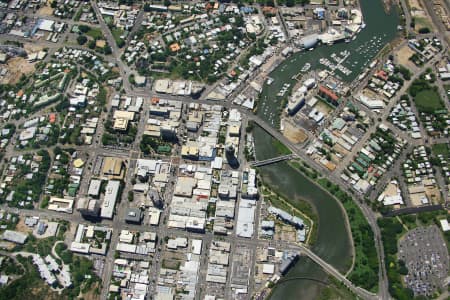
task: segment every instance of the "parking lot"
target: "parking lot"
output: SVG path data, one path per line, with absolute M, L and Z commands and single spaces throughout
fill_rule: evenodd
M 404 279 L 407 287 L 413 290 L 415 296 L 421 295 L 428 296 L 432 296 L 435 291 L 443 286 L 449 270 L 449 257 L 446 244 L 438 227 L 434 226 L 426 227 L 419 227 L 409 231 L 399 242 L 399 250 L 398 259 L 404 261 L 405 265 L 408 269 L 408 273 Z

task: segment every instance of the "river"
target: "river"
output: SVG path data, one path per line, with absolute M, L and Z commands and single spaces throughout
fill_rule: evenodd
M 380 0 L 360 0 L 366 26 L 359 34 L 356 39 L 348 43 L 342 43 L 331 46 L 321 46 L 314 50 L 294 54 L 281 64 L 269 75 L 275 81 L 269 86 L 264 86 L 258 106 L 258 115 L 276 127 L 279 122 L 278 112 L 281 100 L 275 96 L 285 83 L 294 84 L 293 76 L 299 73 L 302 67 L 309 61 L 312 70 L 326 68 L 318 63 L 320 58 L 329 58 L 332 53 L 338 53 L 347 50 L 350 54 L 344 65 L 353 72 L 347 76 L 343 73 L 335 72 L 345 81 L 349 82 L 356 78 L 374 58 L 379 51 L 396 36 L 399 20 L 396 8 L 391 9 L 391 13 L 387 15 Z M 317 240 L 312 250 L 343 273 L 347 271 L 351 263 L 351 246 L 349 233 L 345 225 L 345 215 L 337 202 L 315 184 L 284 162 L 259 168 L 264 181 L 291 201 L 307 200 L 312 204 L 319 218 Z M 306 280 L 292 280 L 279 285 L 274 289 L 271 299 L 296 300 L 317 298 L 322 286 L 318 283 Z M 321 268 L 308 259 L 302 257 L 286 276 L 291 278 L 300 276 L 321 279 L 325 279 L 326 275 Z M 256 155 L 258 160 L 269 158 L 277 155 L 277 149 L 271 144 L 272 139 L 267 133 L 257 127 L 254 131 Z

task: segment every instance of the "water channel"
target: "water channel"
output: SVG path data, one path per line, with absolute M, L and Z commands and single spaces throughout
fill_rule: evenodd
M 353 72 L 348 75 L 336 72 L 344 81 L 350 81 L 356 78 L 373 59 L 378 52 L 396 36 L 399 19 L 395 8 L 391 9 L 391 13 L 387 14 L 384 9 L 381 0 L 360 0 L 366 26 L 359 34 L 356 39 L 348 43 L 342 43 L 331 46 L 321 46 L 314 50 L 294 54 L 273 71 L 270 75 L 275 81 L 269 86 L 265 85 L 262 92 L 258 110 L 258 114 L 273 125 L 278 124 L 280 99 L 275 96 L 285 83 L 294 84 L 293 76 L 299 73 L 301 68 L 307 63 L 311 63 L 311 70 L 327 68 L 319 63 L 320 58 L 328 58 L 333 54 L 349 50 L 350 54 L 344 65 Z M 312 247 L 315 252 L 342 272 L 346 272 L 351 263 L 351 247 L 348 230 L 345 225 L 344 213 L 337 202 L 317 186 L 284 162 L 263 167 L 260 170 L 265 182 L 269 183 L 273 189 L 279 192 L 291 201 L 307 200 L 313 205 L 319 218 L 318 234 L 316 244 Z M 307 280 L 293 280 L 284 283 L 274 289 L 271 299 L 296 300 L 317 298 L 323 285 Z M 273 157 L 277 155 L 277 151 L 272 142 L 272 138 L 260 128 L 256 128 L 254 132 L 257 160 Z M 326 275 L 322 270 L 309 259 L 301 258 L 294 268 L 288 273 L 287 277 L 305 277 L 325 279 Z

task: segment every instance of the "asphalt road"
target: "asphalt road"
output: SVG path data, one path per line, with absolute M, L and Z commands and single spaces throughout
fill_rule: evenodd
M 147 89 L 134 89 L 128 81 L 128 77 L 132 72 L 129 67 L 120 60 L 121 54 L 109 29 L 101 16 L 96 1 L 90 1 L 97 15 L 101 29 L 112 50 L 112 57 L 104 57 L 109 61 L 113 61 L 117 64 L 123 80 L 124 88 L 128 96 L 149 98 L 155 96 L 171 100 L 176 100 L 185 103 L 194 103 L 217 104 L 229 108 L 236 108 L 249 120 L 253 121 L 275 138 L 284 144 L 296 155 L 327 177 L 330 181 L 339 185 L 345 189 L 349 188 L 348 184 L 344 183 L 337 174 L 331 174 L 322 166 L 307 156 L 301 145 L 293 144 L 278 131 L 262 119 L 251 112 L 234 105 L 229 101 L 194 100 L 189 97 L 185 97 L 159 94 Z M 356 195 L 355 202 L 363 212 L 375 234 L 375 240 L 379 256 L 380 266 L 380 291 L 378 298 L 389 299 L 388 288 L 384 267 L 384 256 L 379 229 L 376 222 L 377 216 L 363 201 L 363 195 Z M 297 245 L 279 244 L 278 246 L 298 250 L 312 259 L 321 266 L 330 274 L 346 285 L 362 298 L 367 299 L 376 299 L 375 295 L 352 285 L 345 277 L 307 248 Z M 111 244 L 111 250 L 117 244 L 119 231 L 124 228 L 136 230 L 146 230 L 141 226 L 136 226 L 125 224 L 122 217 L 126 201 L 121 201 L 116 218 L 112 221 L 103 220 L 102 224 L 112 227 L 114 232 Z M 103 155 L 127 157 L 131 158 L 131 153 L 129 149 L 106 149 L 100 146 L 100 142 L 93 145 L 77 147 L 80 151 L 86 151 L 94 157 Z M 37 215 L 47 219 L 55 217 L 78 223 L 85 222 L 77 213 L 66 215 L 37 209 L 32 211 L 20 210 L 21 214 Z M 180 236 L 196 237 L 204 239 L 204 246 L 211 242 L 214 236 L 210 234 L 199 235 L 194 233 L 170 229 L 162 226 L 155 229 L 160 238 L 169 234 Z M 250 246 L 267 246 L 267 242 L 256 239 L 243 239 L 234 235 L 224 238 L 234 243 L 238 242 Z M 109 251 L 105 265 L 104 280 L 105 285 L 102 294 L 106 295 L 112 268 L 113 251 Z M 387 117 L 393 104 L 398 100 L 398 95 L 382 113 L 382 122 Z M 145 116 L 141 115 L 141 120 L 138 126 L 138 137 L 142 134 L 145 127 Z M 442 57 L 439 55 L 420 69 L 423 70 Z M 396 94 L 401 96 L 406 90 L 408 83 Z M 377 126 L 375 124 L 366 134 L 364 141 Z M 61 46 L 57 44 L 48 43 L 52 50 Z M 137 140 L 133 145 L 131 150 L 136 151 L 138 144 Z M 12 155 L 15 151 L 9 147 L 10 151 L 7 155 Z M 421 73 L 414 73 L 413 79 L 417 78 Z M 386 179 L 391 173 L 387 172 Z M 410 18 L 406 12 L 406 19 Z M 9 212 L 15 210 L 8 208 Z M 9 39 L 2 37 L 0 40 Z M 141 13 L 138 19 L 143 17 Z M 449 139 L 443 139 L 445 143 Z M 47 43 L 42 40 L 43 45 Z M 359 145 L 364 145 L 363 141 Z M 400 3 L 405 4 L 404 0 Z

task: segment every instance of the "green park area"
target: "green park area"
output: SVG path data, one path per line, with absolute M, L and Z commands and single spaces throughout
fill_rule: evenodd
M 289 149 L 289 148 L 284 145 L 284 144 L 277 140 L 273 139 L 272 142 L 273 146 L 276 148 L 279 155 L 287 155 L 292 153 Z
M 338 299 L 346 299 L 350 300 L 355 299 L 359 299 L 356 295 L 351 292 L 345 285 L 339 282 L 334 278 L 329 276 L 328 281 L 328 285 L 322 289 L 320 293 L 318 298 L 319 300 Z
M 436 86 L 430 85 L 428 81 L 421 78 L 414 81 L 411 85 L 409 89 L 409 93 L 413 98 L 416 106 L 419 112 L 432 114 L 436 111 L 440 110 L 445 109 L 445 105 L 440 97 Z
M 437 155 L 442 155 L 445 157 L 449 157 L 450 155 L 450 149 L 448 145 L 448 144 L 443 143 L 445 144 L 434 144 L 432 147 L 432 151 L 434 155 L 439 156 Z
M 418 93 L 414 99 L 417 109 L 421 112 L 431 113 L 437 110 L 445 109 L 445 107 L 437 91 L 433 89 L 428 89 L 422 91 Z
M 89 26 L 89 30 L 86 32 L 86 36 L 87 35 L 94 39 L 94 40 L 103 39 L 103 34 L 100 28 L 90 27 Z
M 121 48 L 125 45 L 125 41 L 120 37 L 123 36 L 124 32 L 122 29 L 115 27 L 111 29 L 111 32 L 115 40 L 118 47 Z
M 370 291 L 375 292 L 378 290 L 378 260 L 377 251 L 374 244 L 374 237 L 373 232 L 367 220 L 360 209 L 355 203 L 351 196 L 341 189 L 338 185 L 334 184 L 324 177 L 317 180 L 317 181 L 321 186 L 341 202 L 347 214 L 349 220 L 350 228 L 352 234 L 355 251 L 354 265 L 352 271 L 348 275 L 348 279 L 357 285 L 362 287 Z

